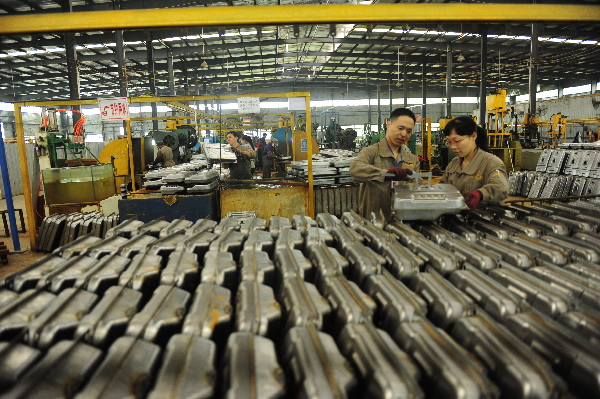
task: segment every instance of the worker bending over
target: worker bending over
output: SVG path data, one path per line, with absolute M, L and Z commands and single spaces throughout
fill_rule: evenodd
M 411 110 L 404 108 L 397 108 L 391 114 L 386 126 L 386 137 L 378 143 L 364 148 L 350 166 L 350 173 L 354 182 L 360 183 L 358 197 L 358 214 L 370 220 L 373 212 L 377 218 L 382 212 L 386 220 L 390 218 L 392 198 L 392 185 L 399 181 L 408 181 L 408 176 L 414 172 L 418 172 L 420 166 L 417 156 L 412 154 L 403 147 L 410 137 L 416 121 L 415 115 Z M 388 174 L 391 176 L 385 176 L 381 174 Z
M 471 117 L 457 117 L 447 124 L 443 132 L 446 137 L 446 143 L 457 156 L 447 166 L 439 183 L 449 183 L 456 187 L 465 198 L 466 203 L 470 210 L 474 210 L 480 202 L 500 203 L 507 198 L 509 186 L 505 166 L 501 159 L 489 152 L 487 136 L 482 128 L 478 126 Z
M 174 163 L 172 149 L 168 146 L 164 145 L 162 141 L 156 143 L 158 148 L 156 159 L 151 163 L 155 166 L 161 162 L 163 167 L 168 167 L 175 166 L 175 161 Z

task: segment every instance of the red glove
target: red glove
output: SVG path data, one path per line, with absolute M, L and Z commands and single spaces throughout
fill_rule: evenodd
M 409 169 L 396 168 L 392 168 L 387 171 L 387 173 L 395 174 L 393 175 L 395 176 L 390 176 L 386 177 L 386 180 L 402 181 L 406 181 L 408 180 L 407 175 L 412 175 L 413 171 Z
M 479 202 L 483 199 L 483 195 L 481 191 L 477 190 L 473 190 L 465 195 L 465 202 L 467 206 L 468 206 L 470 210 L 473 210 L 477 208 Z

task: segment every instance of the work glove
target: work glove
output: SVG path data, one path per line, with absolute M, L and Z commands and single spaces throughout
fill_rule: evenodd
M 412 175 L 413 171 L 409 169 L 396 168 L 392 168 L 387 171 L 388 174 L 392 174 L 395 176 L 386 176 L 385 180 L 404 181 L 408 181 L 407 175 Z
M 477 208 L 479 202 L 483 199 L 483 195 L 481 191 L 477 190 L 473 190 L 465 195 L 465 202 L 467 206 L 468 206 L 470 210 L 473 210 Z

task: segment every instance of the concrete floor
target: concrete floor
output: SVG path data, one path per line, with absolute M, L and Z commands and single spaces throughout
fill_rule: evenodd
M 18 232 L 19 241 L 21 252 L 18 253 L 14 252 L 14 245 L 12 236 L 7 238 L 3 225 L 0 221 L 0 241 L 9 249 L 10 253 L 8 256 L 8 265 L 0 264 L 0 279 L 9 274 L 17 271 L 43 257 L 49 254 L 35 252 L 31 250 L 30 246 L 29 232 L 22 233 Z M 28 231 L 27 218 L 25 207 L 24 195 L 13 197 L 14 209 L 22 209 L 24 215 L 26 228 Z M 7 210 L 6 200 L 2 199 L 0 202 L 0 210 Z M 21 229 L 21 223 L 17 212 L 15 212 L 17 229 Z

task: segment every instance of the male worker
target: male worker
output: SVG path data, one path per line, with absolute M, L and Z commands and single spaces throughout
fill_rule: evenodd
M 155 144 L 157 144 L 158 150 L 156 158 L 153 162 L 153 166 L 161 162 L 163 167 L 168 167 L 175 166 L 175 161 L 174 163 L 172 149 L 168 146 L 164 145 L 164 144 L 161 140 Z
M 408 142 L 416 121 L 415 115 L 411 110 L 404 108 L 397 108 L 391 114 L 386 126 L 386 136 L 378 143 L 364 148 L 350 166 L 350 173 L 354 181 L 360 183 L 358 197 L 358 214 L 370 220 L 373 212 L 378 219 L 382 213 L 387 221 L 391 217 L 392 187 L 398 181 L 408 181 L 408 176 L 414 172 L 418 172 L 420 165 L 417 157 L 402 147 Z
M 282 157 L 282 155 L 278 148 L 278 140 L 273 137 L 272 141 L 267 144 L 264 151 L 263 160 L 263 179 L 271 178 L 271 173 L 274 168 L 277 172 L 277 177 L 285 177 L 285 172 L 282 164 L 277 161 Z
M 241 133 L 236 131 L 232 131 L 227 134 L 226 139 L 229 144 L 237 159 L 236 163 L 229 164 L 230 178 L 240 180 L 252 179 L 252 173 L 250 167 L 250 160 L 254 157 L 255 153 L 253 149 L 248 145 L 239 144 L 239 140 L 241 137 Z

